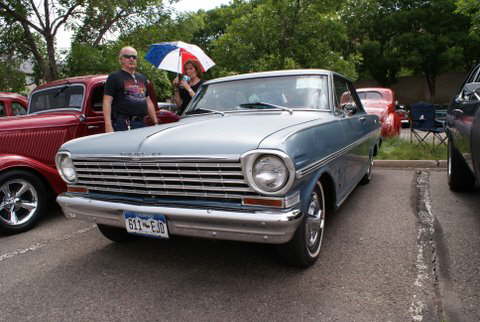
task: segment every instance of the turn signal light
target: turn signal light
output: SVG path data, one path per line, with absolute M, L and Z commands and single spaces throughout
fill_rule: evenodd
M 68 186 L 67 187 L 67 192 L 80 193 L 88 193 L 88 189 L 84 187 Z
M 243 203 L 244 205 L 263 206 L 274 207 L 279 208 L 283 208 L 283 200 L 281 199 L 267 199 L 249 198 L 245 198 L 243 199 Z

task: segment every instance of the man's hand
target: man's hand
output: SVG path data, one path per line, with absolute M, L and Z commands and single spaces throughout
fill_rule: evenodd
M 105 123 L 105 133 L 115 132 L 114 131 L 112 125 L 110 124 L 107 125 L 107 123 Z
M 158 121 L 156 113 L 153 102 L 152 101 L 150 97 L 147 97 L 147 108 L 148 114 L 153 122 L 155 124 L 153 125 L 158 125 Z

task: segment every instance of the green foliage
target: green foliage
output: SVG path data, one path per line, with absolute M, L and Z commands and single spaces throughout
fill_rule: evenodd
M 440 73 L 468 65 L 478 57 L 478 43 L 472 42 L 468 37 L 469 20 L 455 12 L 455 0 L 405 0 L 400 2 L 392 0 L 348 0 L 341 14 L 348 25 L 350 38 L 354 39 L 354 47 L 364 56 L 359 70 L 363 76 L 370 75 L 383 85 L 388 86 L 394 83 L 400 71 L 406 68 L 410 70 L 415 74 L 424 76 L 429 86 L 431 98 L 434 99 L 436 78 Z
M 21 72 L 20 69 L 21 60 L 9 57 L 7 58 L 2 58 L 0 61 L 0 75 L 3 75 L 0 79 L 0 91 L 12 92 L 23 93 L 25 90 L 25 83 L 26 77 L 25 73 Z
M 381 147 L 378 155 L 376 158 L 380 160 L 445 160 L 447 156 L 447 147 L 444 145 L 437 145 L 433 146 L 433 144 L 423 145 L 419 145 L 397 137 L 384 140 Z
M 293 68 L 319 68 L 332 69 L 345 74 L 352 78 L 356 78 L 355 66 L 353 57 L 344 57 L 342 49 L 347 42 L 346 29 L 339 18 L 331 12 L 331 7 L 323 6 L 321 11 L 316 1 L 264 0 L 239 8 L 243 13 L 228 25 L 224 34 L 212 42 L 212 54 L 220 68 L 221 73 L 232 72 L 244 72 Z
M 475 36 L 477 40 L 480 35 L 480 1 L 476 0 L 457 0 L 456 3 L 458 8 L 457 12 L 461 13 L 471 18 L 471 26 L 470 30 L 471 36 Z

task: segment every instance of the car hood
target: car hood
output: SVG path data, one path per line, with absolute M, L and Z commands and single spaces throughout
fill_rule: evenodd
M 46 113 L 25 115 L 8 117 L 4 117 L 0 118 L 0 132 L 2 131 L 23 130 L 35 128 L 52 128 L 58 126 L 66 126 L 78 124 L 80 115 L 80 113 Z
M 65 144 L 61 149 L 70 151 L 74 155 L 126 155 L 137 153 L 141 155 L 196 156 L 220 155 L 227 156 L 236 156 L 253 149 L 257 148 L 262 140 L 276 132 L 289 127 L 319 119 L 323 115 L 331 115 L 327 113 L 296 111 L 292 113 L 275 111 L 263 111 L 254 113 L 249 112 L 237 113 L 227 113 L 223 116 L 218 114 L 212 115 L 186 117 L 177 122 L 129 131 L 104 134 L 76 139 Z

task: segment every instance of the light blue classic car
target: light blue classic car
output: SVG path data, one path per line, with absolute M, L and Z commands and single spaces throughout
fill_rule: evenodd
M 291 263 L 305 267 L 313 264 L 319 255 L 325 228 L 325 215 L 340 206 L 359 182 L 369 183 L 372 173 L 373 160 L 378 148 L 380 125 L 376 115 L 366 115 L 351 82 L 340 74 L 324 70 L 288 70 L 246 74 L 216 79 L 204 83 L 178 122 L 129 131 L 104 134 L 74 140 L 63 145 L 56 156 L 57 167 L 69 190 L 57 199 L 67 217 L 95 222 L 105 237 L 118 242 L 140 235 L 163 238 L 176 235 L 277 244 L 280 254 Z

